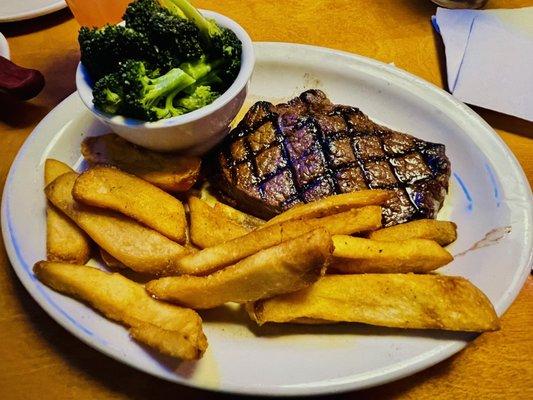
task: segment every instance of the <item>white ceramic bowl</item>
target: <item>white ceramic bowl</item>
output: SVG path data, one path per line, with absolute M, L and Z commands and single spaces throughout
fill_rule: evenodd
M 202 10 L 201 12 L 208 18 L 214 19 L 219 25 L 231 29 L 242 42 L 242 59 L 240 71 L 234 83 L 218 98 L 212 103 L 202 108 L 183 115 L 153 122 L 148 122 L 121 116 L 107 114 L 95 108 L 93 104 L 92 83 L 83 65 L 79 63 L 76 74 L 76 83 L 78 92 L 83 102 L 92 113 L 100 120 L 108 125 L 110 129 L 127 140 L 146 148 L 158 151 L 183 151 L 189 153 L 200 154 L 206 152 L 221 140 L 229 131 L 229 125 L 235 117 L 242 106 L 248 90 L 248 85 L 254 68 L 255 58 L 251 39 L 244 29 L 234 21 L 215 12 Z

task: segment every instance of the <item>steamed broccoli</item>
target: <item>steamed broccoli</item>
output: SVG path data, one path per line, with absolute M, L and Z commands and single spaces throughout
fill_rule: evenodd
M 171 68 L 176 67 L 181 63 L 190 60 L 196 59 L 203 55 L 203 51 L 200 42 L 200 33 L 198 28 L 194 24 L 183 18 L 160 6 L 156 0 L 137 0 L 129 4 L 124 15 L 126 26 L 139 32 L 145 35 L 161 54 L 158 65 L 162 68 Z
M 186 112 L 190 112 L 203 107 L 207 105 L 212 103 L 220 94 L 212 90 L 210 86 L 198 85 L 194 85 L 192 92 L 188 96 L 180 98 L 177 102 L 179 106 L 186 110 Z
M 78 38 L 81 54 L 81 61 L 87 70 L 91 78 L 95 81 L 109 73 L 115 72 L 120 62 L 129 59 L 134 59 L 151 63 L 160 57 L 154 52 L 154 48 L 143 34 L 131 29 L 121 26 L 107 25 L 101 28 L 93 28 L 83 27 L 80 29 Z
M 174 10 L 179 9 L 184 16 L 199 29 L 207 56 L 211 59 L 216 60 L 223 60 L 223 65 L 219 75 L 228 86 L 231 85 L 239 72 L 241 63 L 242 44 L 234 32 L 229 29 L 219 26 L 215 21 L 207 19 L 191 4 L 186 0 L 159 0 L 160 4 L 171 12 L 177 12 Z
M 93 89 L 93 104 L 99 109 L 110 114 L 117 114 L 121 110 L 124 99 L 122 84 L 119 77 L 116 73 L 112 73 L 105 76 L 96 82 Z
M 97 82 L 93 91 L 95 106 L 104 111 L 112 113 L 119 113 L 125 116 L 152 121 L 183 114 L 184 110 L 174 106 L 173 102 L 176 95 L 196 81 L 179 68 L 175 68 L 163 75 L 158 75 L 158 71 L 148 71 L 144 62 L 129 60 L 121 64 L 117 73 L 108 75 Z
M 233 83 L 240 70 L 242 45 L 238 38 L 231 30 L 218 26 L 215 21 L 205 19 L 187 0 L 135 0 L 128 6 L 124 16 L 126 26 L 106 26 L 102 28 L 81 28 L 79 35 L 82 62 L 95 82 L 93 89 L 94 104 L 99 109 L 110 114 L 117 114 L 149 121 L 176 116 L 195 110 L 211 103 Z

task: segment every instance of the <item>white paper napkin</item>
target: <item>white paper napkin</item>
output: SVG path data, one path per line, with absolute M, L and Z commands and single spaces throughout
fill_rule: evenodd
M 441 35 L 445 46 L 449 92 L 462 101 L 533 121 L 533 7 L 508 10 L 451 10 L 439 8 L 433 21 Z

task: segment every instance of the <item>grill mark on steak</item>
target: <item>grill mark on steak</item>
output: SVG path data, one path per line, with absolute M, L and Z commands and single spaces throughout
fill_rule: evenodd
M 255 103 L 237 126 L 213 153 L 207 163 L 211 183 L 228 199 L 233 199 L 233 205 L 259 217 L 269 218 L 297 204 L 309 202 L 330 195 L 364 189 L 390 189 L 396 195 L 383 206 L 384 225 L 388 226 L 418 218 L 434 218 L 442 205 L 447 191 L 451 165 L 445 154 L 445 145 L 430 143 L 376 124 L 356 107 L 332 104 L 321 90 L 309 90 L 286 103 L 275 105 L 264 101 Z

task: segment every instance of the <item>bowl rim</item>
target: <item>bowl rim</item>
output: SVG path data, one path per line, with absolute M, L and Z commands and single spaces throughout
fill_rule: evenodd
M 162 128 L 187 124 L 201 119 L 215 113 L 222 108 L 236 97 L 248 83 L 252 75 L 255 63 L 255 57 L 252 40 L 246 31 L 236 22 L 228 17 L 213 11 L 200 9 L 198 10 L 207 17 L 214 20 L 223 27 L 231 29 L 237 36 L 242 44 L 241 68 L 236 78 L 229 88 L 211 103 L 201 108 L 182 115 L 155 121 L 145 121 L 120 115 L 114 115 L 103 112 L 97 109 L 93 104 L 92 85 L 88 73 L 80 61 L 76 71 L 76 84 L 77 92 L 85 106 L 100 119 L 111 125 L 138 127 L 142 127 L 148 129 Z

